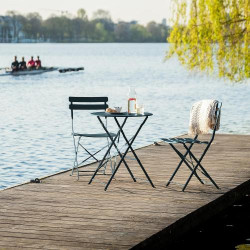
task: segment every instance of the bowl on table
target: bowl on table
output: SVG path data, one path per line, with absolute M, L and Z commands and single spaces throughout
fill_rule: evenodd
M 114 108 L 118 114 L 119 113 L 120 113 L 122 109 L 122 107 L 114 107 Z

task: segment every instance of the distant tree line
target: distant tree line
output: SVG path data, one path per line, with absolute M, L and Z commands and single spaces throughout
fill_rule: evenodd
M 73 16 L 67 13 L 63 13 L 59 16 L 57 15 L 53 15 L 48 18 L 43 20 L 39 13 L 30 13 L 25 16 L 13 11 L 8 11 L 5 16 L 0 16 L 0 42 L 166 42 L 166 39 L 169 35 L 170 28 L 165 23 L 159 24 L 153 21 L 144 26 L 135 21 L 114 23 L 108 11 L 102 10 L 97 10 L 91 19 L 89 19 L 85 10 L 83 9 L 79 9 L 76 16 Z

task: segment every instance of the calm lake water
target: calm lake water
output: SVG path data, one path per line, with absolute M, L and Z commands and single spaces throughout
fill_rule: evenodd
M 196 101 L 202 99 L 217 99 L 223 102 L 220 133 L 250 134 L 250 83 L 236 85 L 226 81 L 196 73 L 190 73 L 183 68 L 175 58 L 163 63 L 164 55 L 168 48 L 168 44 L 0 44 L 0 68 L 10 65 L 14 55 L 23 56 L 28 60 L 31 55 L 40 55 L 44 66 L 73 67 L 85 66 L 85 71 L 61 74 L 57 72 L 52 72 L 39 75 L 14 77 L 10 76 L 0 76 L 0 185 L 0 189 L 47 175 L 71 168 L 74 156 L 73 145 L 71 134 L 71 119 L 68 107 L 68 96 L 109 96 L 109 106 L 122 106 L 125 112 L 127 105 L 128 86 L 136 86 L 138 102 L 143 103 L 146 111 L 153 112 L 153 116 L 149 118 L 138 137 L 135 146 L 140 147 L 158 141 L 160 137 L 169 137 L 187 133 L 190 107 Z M 76 124 L 86 131 L 103 131 L 96 117 L 91 116 L 87 111 Z M 126 125 L 126 133 L 131 136 L 138 125 L 138 119 L 131 119 Z M 88 140 L 92 149 L 100 145 L 100 141 Z M 110 120 L 109 127 L 114 130 L 114 126 Z

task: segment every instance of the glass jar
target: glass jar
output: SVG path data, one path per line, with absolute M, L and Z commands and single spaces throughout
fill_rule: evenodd
M 136 92 L 134 87 L 130 87 L 129 89 L 128 98 L 128 113 L 132 114 L 136 114 L 137 110 L 136 112 L 137 109 L 136 108 Z

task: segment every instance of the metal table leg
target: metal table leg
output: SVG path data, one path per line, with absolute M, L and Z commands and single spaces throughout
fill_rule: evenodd
M 91 178 L 89 182 L 89 184 L 91 184 L 97 173 L 102 166 L 104 161 L 106 157 L 109 153 L 112 147 L 115 146 L 116 149 L 120 157 L 123 158 L 121 153 L 118 148 L 115 142 L 117 139 L 120 132 L 120 129 L 118 132 L 115 138 L 113 139 L 110 134 L 109 132 L 103 123 L 100 117 L 98 115 L 97 117 L 98 119 L 105 131 L 109 137 L 111 141 L 111 143 L 108 149 L 100 163 L 95 172 Z M 125 160 L 126 159 L 121 160 L 123 161 L 132 179 L 136 182 L 136 180 L 133 175 Z M 123 128 L 127 120 L 127 116 L 124 120 L 122 125 L 121 128 Z M 115 171 L 116 173 L 116 170 Z
M 136 138 L 140 131 L 143 126 L 148 118 L 149 117 L 145 117 L 144 121 L 141 124 L 134 136 L 131 142 L 129 142 L 129 141 L 125 135 L 125 134 L 116 117 L 114 118 L 126 142 L 128 146 L 128 149 L 130 149 L 132 152 L 137 161 L 144 173 L 150 183 L 152 187 L 155 187 L 147 173 L 140 160 L 136 154 L 132 146 L 132 144 Z M 127 154 L 128 150 L 126 150 L 126 154 Z
M 132 146 L 133 143 L 140 131 L 142 127 L 148 118 L 149 117 L 146 117 L 140 126 L 135 134 L 132 138 L 131 142 L 129 142 L 123 130 L 123 126 L 120 125 L 116 117 L 114 117 L 115 120 L 119 128 L 119 130 L 122 134 L 128 145 L 128 146 L 124 154 L 121 159 L 112 175 L 107 184 L 104 190 L 106 191 L 111 182 L 120 166 L 122 161 L 124 161 L 124 159 L 126 156 L 130 148 L 133 153 L 137 161 L 142 169 L 148 180 L 152 186 L 153 187 L 155 187 L 152 182 L 143 166 L 140 161 L 133 149 Z

